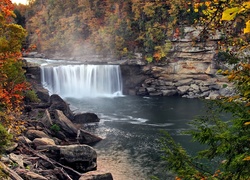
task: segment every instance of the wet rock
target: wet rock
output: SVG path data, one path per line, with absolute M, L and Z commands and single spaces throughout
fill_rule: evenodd
M 77 138 L 78 142 L 81 144 L 90 144 L 88 145 L 96 143 L 102 140 L 103 139 L 86 131 L 82 129 L 79 129 L 77 135 L 78 133 Z
M 142 87 L 140 88 L 139 89 L 136 93 L 137 95 L 142 96 L 148 95 L 148 93 L 146 89 L 147 88 Z
M 74 118 L 73 122 L 76 123 L 80 124 L 84 123 L 88 123 L 99 122 L 100 120 L 96 114 L 92 113 L 79 113 L 81 114 L 76 114 L 74 117 Z
M 146 89 L 148 93 L 152 93 L 156 91 L 157 90 L 153 87 L 150 87 L 146 88 Z
M 162 92 L 161 91 L 159 92 L 152 92 L 148 94 L 151 96 L 162 96 Z
M 162 90 L 163 97 L 164 96 L 172 96 L 176 94 L 177 94 L 177 90 Z

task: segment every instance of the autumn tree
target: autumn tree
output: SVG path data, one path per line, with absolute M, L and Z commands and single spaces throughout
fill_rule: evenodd
M 19 25 L 13 23 L 13 18 L 15 15 L 13 12 L 13 5 L 10 0 L 5 0 L 0 2 L 0 124 L 4 126 L 7 129 L 14 133 L 18 133 L 21 121 L 18 121 L 18 117 L 20 116 L 22 108 L 22 103 L 24 90 L 28 89 L 28 84 L 26 83 L 23 68 L 22 70 L 21 54 L 20 50 L 21 50 L 22 43 L 26 35 L 26 31 Z
M 201 13 L 200 21 L 197 21 L 198 25 L 203 26 L 205 30 L 219 31 L 223 32 L 224 37 L 220 43 L 220 50 L 229 52 L 231 56 L 227 56 L 227 58 L 235 57 L 239 61 L 235 61 L 232 69 L 220 72 L 227 76 L 230 81 L 235 84 L 236 95 L 229 97 L 221 97 L 221 99 L 209 102 L 207 111 L 207 115 L 200 116 L 191 122 L 192 129 L 183 133 L 193 136 L 192 137 L 193 140 L 205 146 L 204 150 L 199 151 L 196 156 L 192 156 L 179 144 L 175 142 L 169 134 L 165 132 L 165 136 L 162 140 L 163 150 L 163 159 L 167 162 L 166 167 L 176 173 L 176 179 L 193 179 L 198 180 L 202 179 L 221 180 L 241 180 L 250 179 L 250 143 L 249 145 L 250 129 L 249 127 L 250 123 L 250 68 L 248 51 L 249 47 L 248 37 L 250 32 L 250 5 L 249 1 L 228 1 L 224 0 L 220 1 L 215 0 L 213 1 L 204 1 L 194 4 L 193 10 L 198 13 Z M 223 114 L 229 114 L 226 119 L 221 118 Z M 206 166 L 205 162 L 211 162 L 209 166 Z

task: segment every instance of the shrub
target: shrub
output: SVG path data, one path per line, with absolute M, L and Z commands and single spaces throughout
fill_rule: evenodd
M 27 90 L 25 93 L 25 100 L 28 102 L 40 102 L 40 100 L 37 96 L 34 90 Z
M 56 124 L 53 124 L 50 128 L 51 130 L 55 132 L 59 132 L 60 130 L 60 126 Z
M 1 125 L 3 124 L 0 124 L 0 138 L 1 136 L 0 141 L 0 153 L 2 153 L 5 149 L 7 145 L 9 145 L 12 139 L 12 135 L 8 133 L 6 129 Z

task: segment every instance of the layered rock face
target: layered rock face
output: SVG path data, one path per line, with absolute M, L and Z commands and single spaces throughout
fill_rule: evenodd
M 141 68 L 137 68 L 137 73 L 133 77 L 124 77 L 125 84 L 129 84 L 132 88 L 133 84 L 136 86 L 134 89 L 130 88 L 125 91 L 130 94 L 156 96 L 169 96 L 178 95 L 183 97 L 194 98 L 203 97 L 201 98 L 213 99 L 222 96 L 230 96 L 233 92 L 233 86 L 228 82 L 226 77 L 216 74 L 218 69 L 223 68 L 216 58 L 216 55 L 218 47 L 217 42 L 219 39 L 219 34 L 209 34 L 209 41 L 203 41 L 200 36 L 201 29 L 188 28 L 184 28 L 183 37 L 172 41 L 172 49 L 166 62 L 162 62 L 140 66 Z M 129 74 L 127 68 L 121 68 L 125 71 L 124 75 Z

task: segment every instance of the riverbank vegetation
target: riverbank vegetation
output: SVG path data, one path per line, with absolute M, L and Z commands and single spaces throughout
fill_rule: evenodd
M 183 133 L 191 135 L 193 140 L 201 144 L 205 145 L 205 149 L 198 152 L 196 156 L 192 156 L 182 147 L 174 141 L 168 133 L 162 138 L 163 152 L 163 158 L 167 163 L 166 167 L 176 173 L 178 180 L 185 179 L 203 179 L 220 180 L 218 179 L 229 180 L 245 180 L 250 178 L 250 149 L 249 142 L 250 130 L 249 126 L 250 114 L 250 79 L 249 48 L 249 39 L 250 5 L 249 1 L 212 1 L 206 2 L 208 5 L 204 10 L 204 3 L 195 3 L 195 11 L 205 14 L 201 18 L 201 22 L 204 27 L 225 32 L 225 41 L 221 43 L 221 47 L 228 53 L 238 61 L 234 63 L 233 70 L 219 71 L 227 76 L 230 81 L 234 83 L 237 91 L 237 95 L 226 98 L 222 97 L 218 100 L 209 103 L 207 115 L 198 117 L 190 125 L 194 128 Z M 230 113 L 231 117 L 222 118 L 222 114 Z

